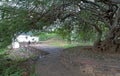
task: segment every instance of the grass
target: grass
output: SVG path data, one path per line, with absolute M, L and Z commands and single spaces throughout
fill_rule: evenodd
M 23 71 L 23 69 L 19 69 L 14 62 L 9 61 L 6 59 L 6 55 L 3 53 L 4 54 L 0 54 L 0 76 L 23 76 L 21 74 Z
M 72 43 L 64 41 L 60 42 L 62 41 L 56 41 L 48 43 L 48 45 L 53 46 L 61 47 L 64 48 L 68 48 L 76 46 L 89 46 L 94 44 L 91 42 L 83 43 L 82 41 L 81 43 L 73 42 Z
M 21 69 L 15 66 L 11 66 L 7 68 L 6 68 L 0 76 L 23 76 L 22 73 L 23 71 L 24 73 L 24 69 Z
M 28 58 L 26 57 L 22 57 L 22 58 L 19 56 L 17 56 L 19 53 L 16 55 L 14 54 L 16 53 L 11 52 L 13 53 L 7 54 L 6 55 L 7 50 L 5 49 L 1 49 L 0 52 L 0 76 L 24 76 L 23 73 L 24 72 L 26 72 L 26 68 L 22 68 L 17 65 L 20 63 L 22 63 L 27 62 L 25 61 L 31 58 L 35 56 L 30 55 L 32 56 Z M 33 68 L 30 68 L 34 70 L 36 68 L 34 66 L 36 65 L 32 64 L 31 67 Z M 31 71 L 30 76 L 37 76 L 32 72 Z M 27 53 L 23 51 L 26 51 L 24 50 L 20 51 L 19 49 L 20 52 Z M 14 52 L 16 52 L 15 50 Z
M 14 50 L 9 50 L 12 52 L 8 53 L 10 54 L 6 56 L 6 57 L 11 59 L 17 62 L 20 62 L 28 60 L 26 59 L 34 58 L 36 56 L 30 51 L 26 51 L 25 49 L 21 48 L 20 49 Z
M 1 55 L 5 54 L 8 50 L 6 48 L 4 49 L 0 49 L 0 55 Z

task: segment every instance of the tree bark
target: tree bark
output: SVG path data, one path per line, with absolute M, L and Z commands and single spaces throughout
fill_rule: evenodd
M 99 42 L 99 44 L 96 44 L 94 45 L 95 50 L 100 51 L 100 52 L 107 52 L 107 53 L 116 53 L 116 52 L 120 52 L 120 39 L 119 38 L 120 37 L 120 26 L 116 26 L 110 30 L 111 30 L 107 33 L 107 35 L 106 35 L 105 39 L 103 41 Z M 98 35 L 99 35 L 99 34 Z M 99 36 L 98 37 L 99 37 Z
M 102 35 L 102 31 L 97 25 L 93 25 L 96 30 L 97 30 L 98 34 L 97 39 L 95 43 L 98 44 L 101 42 Z

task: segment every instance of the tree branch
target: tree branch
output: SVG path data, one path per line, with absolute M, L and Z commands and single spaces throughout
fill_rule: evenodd
M 99 44 L 101 42 L 102 34 L 102 30 L 95 24 L 97 23 L 94 23 L 85 19 L 81 18 L 83 21 L 88 23 L 95 28 L 98 33 L 97 39 L 95 43 L 95 44 Z

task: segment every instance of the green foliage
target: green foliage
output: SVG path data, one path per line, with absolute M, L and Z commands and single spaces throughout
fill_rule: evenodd
M 1 13 L 0 20 L 0 48 L 2 48 L 6 47 L 11 44 L 13 38 L 14 38 L 18 35 L 23 32 L 27 32 L 33 30 L 31 29 L 38 30 L 43 29 L 43 26 L 49 25 L 50 24 L 48 20 L 48 23 L 45 18 L 41 19 L 41 16 L 39 16 L 43 14 L 38 14 L 37 9 L 41 9 L 38 7 L 43 7 L 45 8 L 44 11 L 47 12 L 52 8 L 48 8 L 51 7 L 51 3 L 52 5 L 51 1 L 47 0 L 41 0 L 43 1 L 35 0 L 12 0 L 10 3 L 13 3 L 13 5 L 17 4 L 15 5 L 17 6 L 13 6 L 9 5 L 9 2 L 10 1 L 5 1 L 3 5 L 0 5 L 0 15 Z M 39 12 L 43 13 L 43 10 L 39 10 Z M 32 5 L 33 7 L 30 6 Z
M 4 55 L 7 51 L 7 49 L 3 48 L 5 49 L 0 49 L 0 55 Z
M 62 38 L 58 35 L 54 33 L 48 33 L 42 32 L 41 34 L 40 32 L 39 39 L 40 41 L 44 41 L 54 38 L 54 39 L 58 39 Z
M 101 27 L 102 29 L 103 27 L 103 31 L 106 30 L 104 23 L 97 22 L 98 21 L 100 21 L 96 13 L 97 13 L 101 11 L 100 15 L 102 13 L 101 9 L 93 3 L 93 4 L 88 2 L 87 4 L 87 0 L 65 0 L 11 0 L 10 4 L 8 0 L 6 0 L 4 4 L 0 6 L 0 44 L 0 48 L 3 48 L 11 44 L 13 38 L 14 38 L 18 35 L 24 32 L 33 31 L 31 30 L 37 31 L 35 30 L 45 31 L 49 31 L 48 28 L 51 27 L 53 27 L 49 29 L 55 29 L 55 33 L 59 34 L 65 39 L 69 41 L 91 41 L 96 39 L 96 30 L 92 27 L 91 23 L 97 24 L 97 25 L 101 24 L 101 23 L 103 24 L 102 27 L 100 26 L 102 25 L 98 26 Z M 40 37 L 40 40 L 46 40 L 52 37 L 49 36 L 51 35 L 47 36 L 43 33 L 43 36 L 41 33 Z M 56 20 L 60 21 L 55 24 Z M 79 10 L 79 5 L 81 9 L 82 8 L 84 8 Z M 99 3 L 98 5 L 100 5 Z M 84 2 L 81 2 L 82 1 Z M 97 9 L 99 10 L 96 10 Z
M 94 41 L 96 38 L 96 31 L 92 28 L 94 27 L 92 27 L 88 24 L 84 22 L 80 23 L 82 22 L 71 22 L 74 20 L 66 20 L 66 21 L 62 26 L 61 24 L 62 27 L 56 29 L 55 32 L 63 37 L 63 39 L 65 39 L 69 41 L 75 41 L 79 42 L 84 41 Z
M 16 65 L 17 64 L 11 64 L 14 62 L 9 61 L 6 59 L 6 55 L 4 54 L 0 54 L 0 76 L 23 76 L 21 74 L 24 70 L 19 69 Z
M 22 72 L 25 71 L 18 68 L 15 66 L 11 66 L 7 68 L 6 68 L 0 76 L 22 76 Z M 3 68 L 4 68 L 4 67 L 3 66 Z
M 25 32 L 29 29 L 27 25 L 30 23 L 26 20 L 28 20 L 26 16 L 27 16 L 27 11 L 23 10 L 24 9 L 19 9 L 19 10 L 15 8 L 11 7 L 4 6 L 6 7 L 0 7 L 5 10 L 4 12 L 6 15 L 4 17 L 0 22 L 0 47 L 3 48 L 10 44 L 12 42 L 12 38 L 14 37 L 21 32 L 21 30 Z M 19 14 L 18 16 L 17 14 L 18 14 Z M 16 14 L 17 16 L 16 18 Z
M 24 71 L 25 73 L 26 69 L 21 69 L 21 67 L 18 66 L 18 65 L 21 65 L 19 63 L 24 63 L 28 58 L 19 58 L 20 56 L 17 56 L 17 55 L 13 58 L 13 56 L 9 57 L 10 54 L 12 54 L 12 53 L 8 54 L 6 53 L 7 51 L 6 49 L 2 49 L 0 50 L 0 76 L 24 76 L 22 75 Z M 33 74 L 33 72 L 31 73 L 31 76 L 36 76 L 35 74 Z M 13 60 L 15 58 L 16 60 Z M 34 70 L 34 67 L 32 68 Z M 19 50 L 19 52 L 21 51 Z M 16 52 L 16 51 L 13 51 Z M 26 52 L 23 52 L 26 53 Z M 11 50 L 12 51 L 12 50 Z M 15 53 L 16 54 L 16 53 Z M 11 57 L 12 57 L 12 58 Z M 18 58 L 18 59 L 17 58 Z

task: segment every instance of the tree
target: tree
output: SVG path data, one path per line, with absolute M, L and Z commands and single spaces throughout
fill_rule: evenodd
M 77 20 L 81 20 L 86 23 L 87 23 L 93 27 L 95 28 L 98 33 L 98 36 L 96 41 L 94 45 L 95 46 L 95 50 L 103 51 L 116 52 L 114 51 L 118 52 L 120 49 L 120 39 L 119 41 L 120 35 L 120 28 L 119 24 L 120 20 L 119 22 L 120 16 L 119 17 L 120 10 L 119 5 L 120 1 L 116 0 L 97 0 L 93 1 L 89 0 L 78 0 L 74 1 L 70 0 L 73 5 L 77 6 L 78 9 L 80 9 L 80 11 L 77 11 L 76 14 L 78 15 L 75 17 L 79 19 Z M 102 28 L 107 28 L 107 30 L 106 35 L 104 39 L 102 39 L 103 34 L 105 30 L 102 30 Z M 83 14 L 79 14 L 83 12 L 87 14 L 87 18 L 86 16 L 80 16 Z M 102 26 L 99 24 L 102 23 Z
M 74 25 L 72 24 L 74 24 L 80 27 L 78 28 L 81 29 L 84 27 L 89 31 L 90 31 L 94 32 L 94 28 L 97 32 L 97 38 L 94 45 L 96 51 L 97 50 L 101 51 L 118 52 L 120 49 L 120 15 L 119 17 L 120 9 L 120 1 L 118 0 L 33 0 L 14 0 L 10 1 L 6 1 L 4 5 L 1 6 L 1 19 L 0 23 L 1 25 L 0 32 L 1 30 L 0 37 L 1 45 L 4 45 L 1 43 L 6 41 L 4 40 L 9 40 L 10 43 L 11 39 L 11 38 L 21 33 L 21 32 L 25 32 L 31 30 L 45 30 L 47 27 L 60 28 L 69 30 L 67 32 L 71 31 L 72 30 L 68 28 L 72 28 Z M 54 25 L 56 21 L 59 21 L 59 24 L 55 25 L 57 26 Z M 6 30 L 4 34 L 3 31 L 6 29 L 12 32 L 8 32 Z M 90 25 L 86 27 L 87 26 L 85 24 Z M 5 42 L 8 43 L 8 41 Z M 80 32 L 79 30 L 78 33 Z M 66 23 L 67 21 L 67 25 Z

